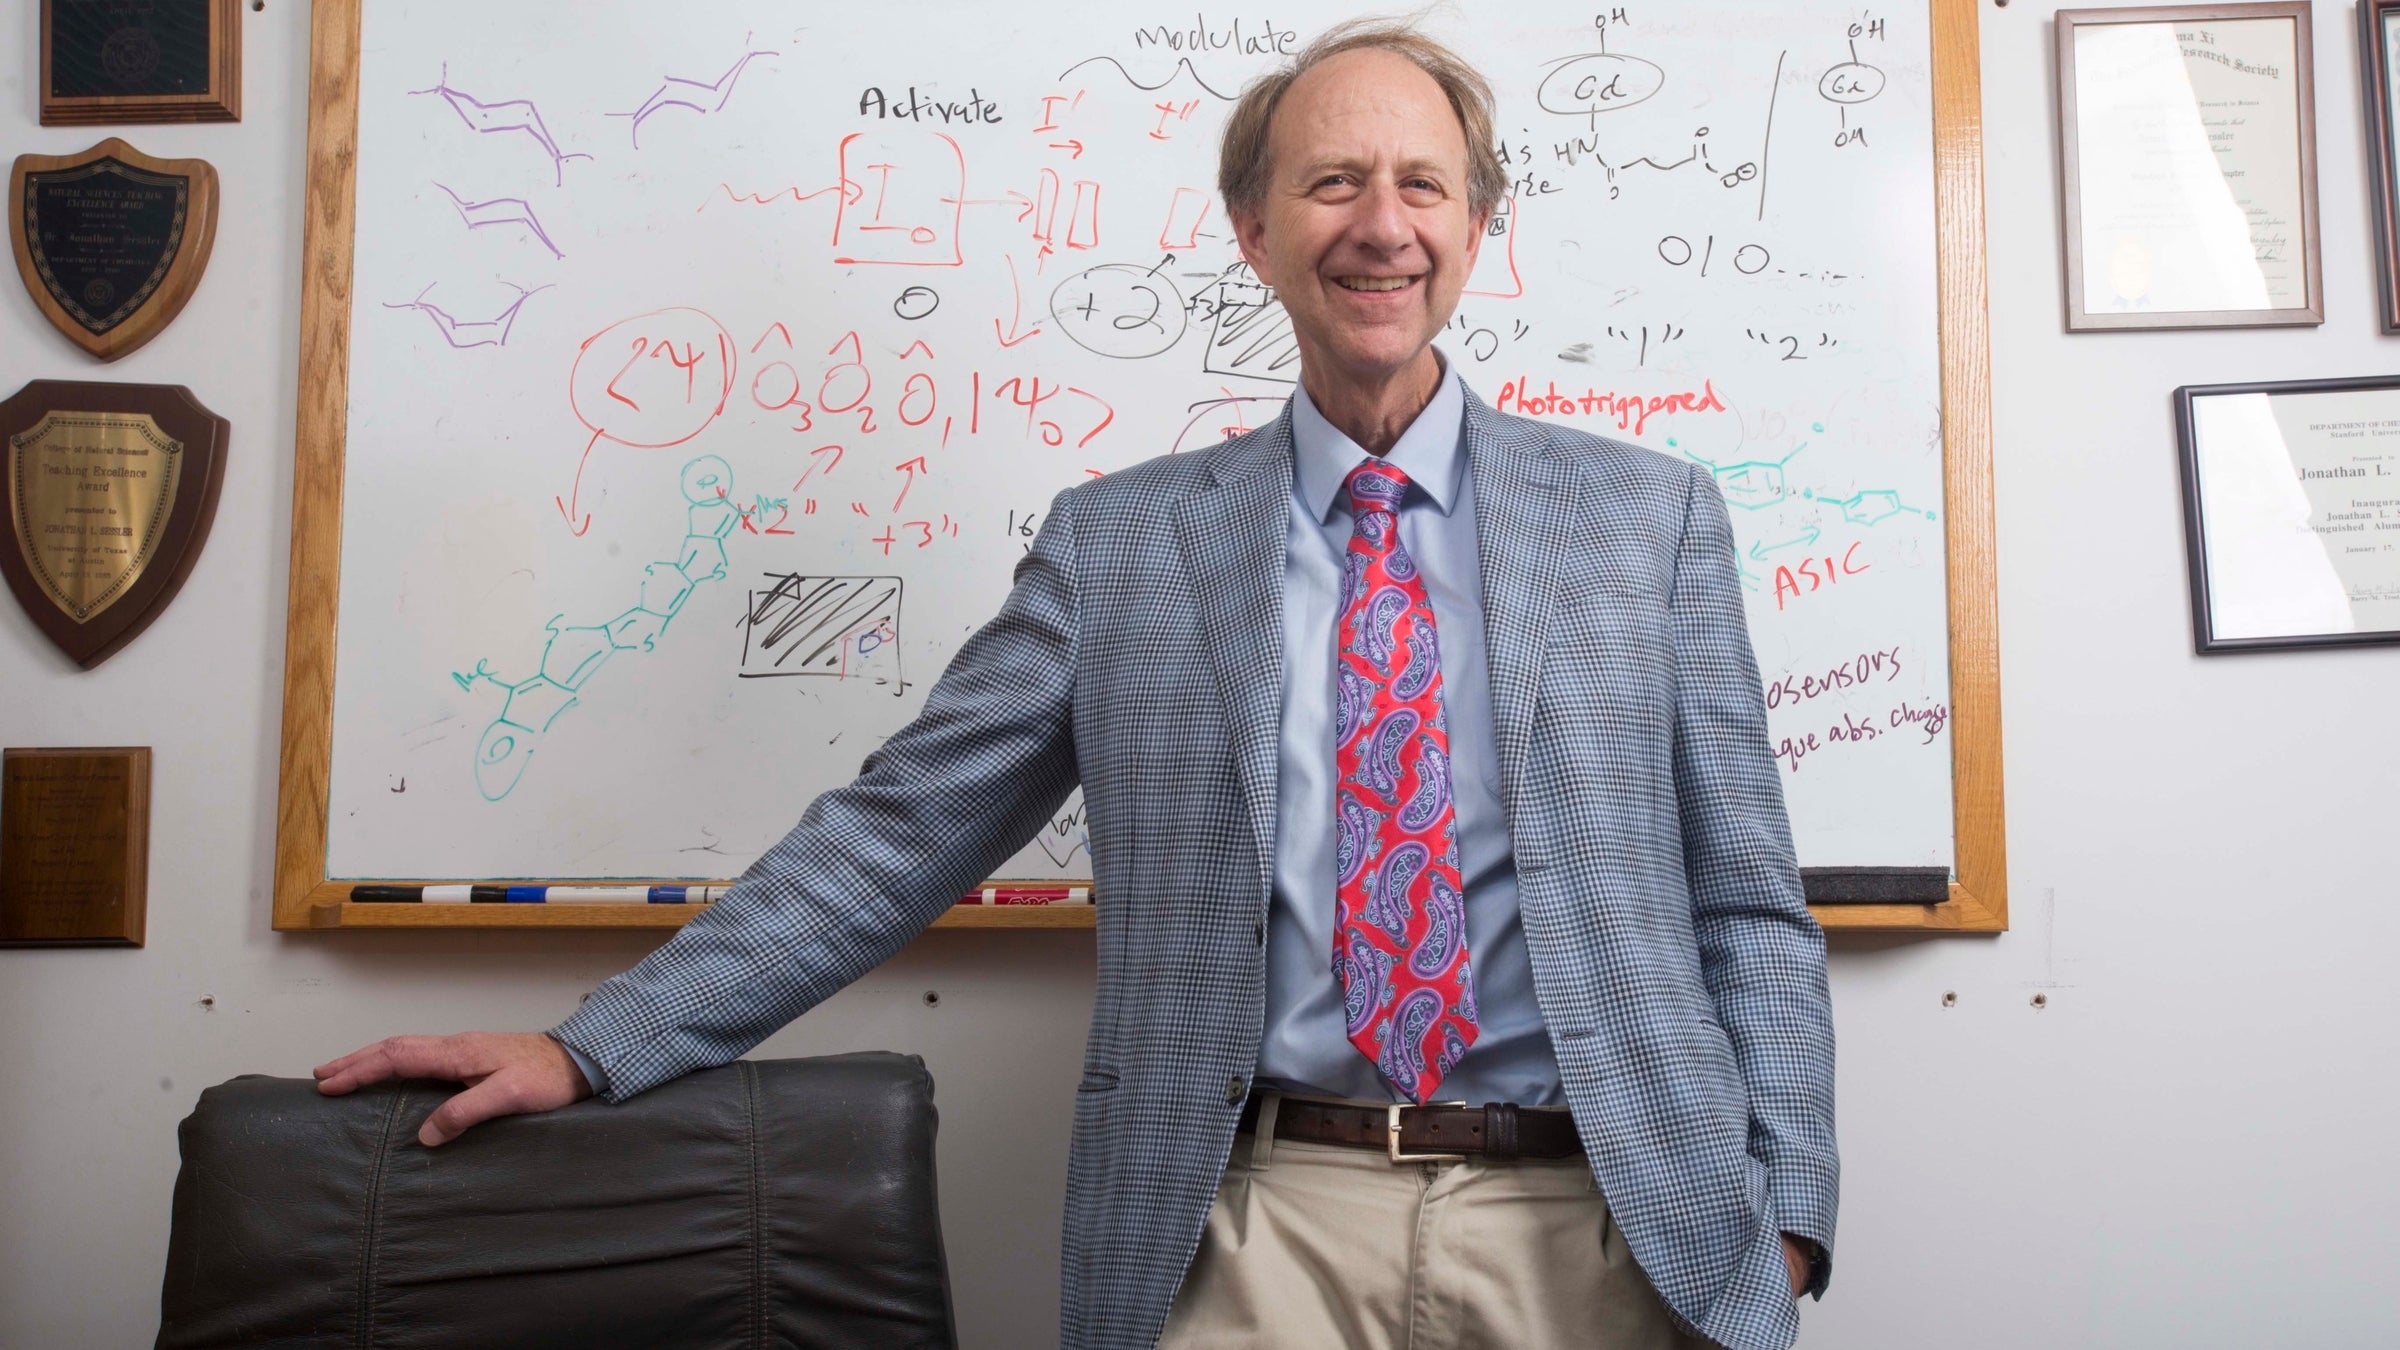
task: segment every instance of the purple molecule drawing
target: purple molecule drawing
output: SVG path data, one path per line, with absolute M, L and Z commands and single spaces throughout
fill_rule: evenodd
M 470 229 L 518 224 L 525 226 L 539 242 L 557 258 L 563 258 L 563 253 L 550 238 L 539 222 L 530 204 L 521 198 L 497 198 L 484 201 L 470 202 L 442 183 L 434 182 L 435 186 L 449 197 L 462 219 Z
M 668 107 L 683 107 L 705 114 L 722 109 L 731 97 L 736 81 L 749 63 L 759 57 L 772 57 L 780 54 L 771 50 L 754 50 L 746 53 L 713 82 L 706 83 L 680 76 L 665 76 L 662 84 L 634 112 L 606 114 L 613 117 L 626 117 L 632 120 L 632 145 L 638 150 L 640 124 L 651 114 Z M 706 98 L 714 95 L 714 104 L 705 104 Z
M 501 284 L 519 292 L 517 299 L 492 319 L 476 321 L 462 321 L 425 299 L 433 288 L 430 284 L 410 302 L 395 304 L 387 302 L 382 306 L 388 309 L 416 310 L 427 314 L 452 348 L 465 349 L 489 345 L 505 346 L 519 311 L 531 295 L 550 288 L 546 285 L 528 290 L 502 280 Z
M 439 93 L 468 126 L 486 135 L 513 131 L 522 132 L 535 140 L 552 159 L 554 167 L 554 185 L 563 184 L 563 163 L 569 160 L 593 158 L 588 153 L 562 153 L 531 100 L 522 99 L 487 103 L 447 85 L 447 68 L 444 62 L 440 83 L 431 88 L 409 92 L 411 96 Z

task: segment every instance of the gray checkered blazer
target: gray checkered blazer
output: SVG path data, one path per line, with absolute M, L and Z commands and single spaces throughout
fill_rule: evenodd
M 915 720 L 869 757 L 855 783 L 823 794 L 727 896 L 636 967 L 604 984 L 554 1033 L 603 1067 L 611 1101 L 735 1056 L 890 956 L 1033 835 L 1078 781 L 1085 791 L 1097 901 L 1098 990 L 1074 1112 L 1063 1234 L 1062 1344 L 1074 1347 L 1148 1346 L 1157 1335 L 1204 1226 L 1260 1047 L 1281 684 L 1280 593 L 1293 462 L 1286 418 L 1207 451 L 1161 458 L 1061 493 L 998 615 L 966 642 Z M 1833 1045 L 1821 933 L 1804 908 L 1725 516 L 1712 476 L 1642 449 L 1499 413 L 1470 394 L 1467 413 L 1499 758 L 1536 991 L 1591 1164 L 1631 1251 L 1677 1316 L 1729 1348 L 1787 1347 L 1798 1331 L 1778 1233 L 1787 1230 L 1832 1247 L 1837 1206 Z

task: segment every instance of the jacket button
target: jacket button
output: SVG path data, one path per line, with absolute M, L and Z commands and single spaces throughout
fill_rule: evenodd
M 1225 1100 L 1228 1105 L 1236 1105 L 1242 1102 L 1246 1094 L 1246 1081 L 1239 1077 L 1233 1077 L 1228 1080 Z
M 1254 942 L 1260 946 L 1264 946 L 1265 928 L 1264 922 L 1256 922 L 1254 926 Z

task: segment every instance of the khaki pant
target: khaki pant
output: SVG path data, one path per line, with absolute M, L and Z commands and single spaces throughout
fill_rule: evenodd
M 1273 1139 L 1278 1097 L 1264 1093 L 1257 1134 L 1239 1133 L 1199 1247 L 1158 1342 L 1162 1350 L 1276 1347 L 1375 1350 L 1531 1350 L 1566 1345 L 1598 1350 L 1703 1350 L 1711 1343 L 1679 1332 L 1626 1248 L 1584 1159 L 1393 1163 L 1380 1151 Z

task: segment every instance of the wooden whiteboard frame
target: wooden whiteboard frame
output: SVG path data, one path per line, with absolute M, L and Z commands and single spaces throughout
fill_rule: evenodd
M 312 21 L 304 263 L 290 579 L 273 923 L 274 929 L 492 927 L 670 928 L 688 921 L 696 907 L 618 904 L 462 905 L 356 904 L 348 900 L 352 884 L 325 876 L 354 236 L 359 50 L 362 0 L 317 0 Z M 1988 362 L 1978 19 L 1974 0 L 1930 0 L 1932 79 L 1952 710 L 1955 874 L 1945 903 L 1842 903 L 1811 907 L 1826 929 L 1989 933 L 2007 928 Z M 1093 906 L 956 906 L 936 927 L 1094 927 Z

